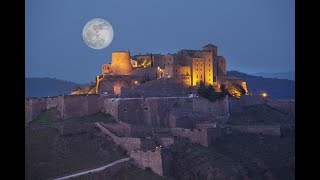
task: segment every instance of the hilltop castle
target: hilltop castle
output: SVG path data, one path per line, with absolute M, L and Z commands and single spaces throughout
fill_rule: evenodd
M 246 92 L 248 92 L 246 82 L 239 78 L 227 76 L 226 63 L 226 59 L 222 56 L 218 56 L 218 47 L 212 44 L 208 44 L 204 46 L 202 50 L 189 50 L 183 49 L 173 54 L 148 54 L 131 56 L 129 51 L 120 51 L 112 52 L 112 58 L 111 63 L 103 64 L 102 67 L 102 74 L 97 76 L 95 90 L 89 92 L 94 92 L 100 94 L 111 94 L 122 95 L 122 97 L 126 97 L 130 94 L 136 96 L 138 94 L 151 89 L 164 88 L 168 88 L 167 92 L 161 94 L 178 95 L 177 92 L 188 93 L 193 93 L 195 88 L 199 85 L 201 81 L 207 86 L 212 85 L 218 92 L 221 84 L 225 84 L 226 88 L 231 89 L 236 84 L 241 85 Z M 169 89 L 172 87 L 171 92 Z

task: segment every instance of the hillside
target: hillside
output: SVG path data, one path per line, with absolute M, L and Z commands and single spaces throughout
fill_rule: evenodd
M 126 151 L 114 143 L 110 137 L 100 132 L 93 124 L 94 122 L 115 123 L 114 119 L 109 115 L 100 112 L 95 114 L 76 118 L 72 118 L 64 120 L 59 119 L 60 115 L 56 108 L 51 108 L 41 112 L 39 116 L 29 123 L 25 124 L 25 179 L 47 179 L 55 177 L 59 177 L 73 173 L 101 166 L 113 162 L 122 158 L 127 157 Z M 112 179 L 124 180 L 129 179 L 140 179 L 144 178 L 157 180 L 164 179 L 151 171 L 144 170 L 130 163 L 128 168 L 123 168 L 112 177 Z M 91 175 L 84 175 L 83 179 L 92 179 Z
M 68 94 L 72 91 L 76 84 L 76 83 L 68 81 L 61 80 L 52 78 L 25 78 L 25 96 L 30 97 L 40 97 L 55 96 L 63 94 L 63 93 Z
M 282 79 L 295 80 L 295 72 L 293 71 L 287 71 L 289 72 L 284 72 L 270 73 L 266 72 L 258 73 L 254 73 L 251 75 L 257 76 L 261 76 L 265 78 L 275 78 Z
M 244 80 L 247 84 L 249 92 L 255 95 L 259 94 L 264 91 L 268 93 L 269 97 L 275 99 L 295 99 L 295 82 L 291 80 L 280 79 L 272 78 L 266 78 L 250 75 L 236 71 L 228 71 L 227 74 L 229 76 L 235 76 L 240 78 Z
M 79 118 L 74 118 L 61 121 L 58 117 L 59 112 L 54 108 L 44 111 L 36 118 L 25 126 L 25 159 L 26 179 L 46 179 L 67 174 L 81 170 L 109 163 L 122 158 L 126 156 L 124 151 L 114 143 L 110 138 L 106 138 L 100 131 L 94 128 L 93 122 L 100 121 L 112 123 L 114 121 L 111 117 L 101 113 L 97 113 Z

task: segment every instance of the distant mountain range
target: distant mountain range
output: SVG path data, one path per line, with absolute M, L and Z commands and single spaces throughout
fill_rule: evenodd
M 295 99 L 295 82 L 291 80 L 271 78 L 267 78 L 250 75 L 236 71 L 228 71 L 226 75 L 234 76 L 238 77 L 246 81 L 248 86 L 249 92 L 255 95 L 259 94 L 264 91 L 268 93 L 271 98 L 278 99 Z M 53 78 L 25 78 L 25 95 L 28 97 L 40 97 L 55 96 L 60 95 L 64 93 L 69 95 L 76 85 L 84 86 L 82 84 L 78 84 L 73 82 L 61 80 Z
M 30 97 L 40 97 L 55 96 L 60 95 L 64 93 L 69 95 L 74 88 L 77 83 L 72 82 L 53 78 L 25 78 L 25 96 Z
M 266 72 L 262 73 L 252 73 L 252 75 L 257 76 L 261 76 L 267 78 L 275 78 L 282 79 L 295 80 L 295 71 L 287 71 L 289 72 L 284 72 L 270 73 Z
M 236 71 L 229 71 L 228 70 L 227 75 L 231 76 L 235 76 L 240 78 L 246 81 L 248 88 L 249 92 L 255 95 L 261 94 L 262 92 L 266 92 L 269 96 L 270 98 L 277 99 L 295 99 L 295 81 L 284 79 L 271 78 L 267 78 L 256 76 L 250 75 Z

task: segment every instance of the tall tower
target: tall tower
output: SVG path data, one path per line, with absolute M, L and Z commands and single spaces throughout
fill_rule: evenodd
M 217 56 L 217 46 L 216 46 L 212 44 L 208 44 L 204 46 L 203 49 L 204 51 L 208 51 L 212 52 L 212 57 L 213 57 Z
M 209 85 L 213 85 L 213 84 L 215 81 L 215 73 L 214 62 L 214 58 L 217 54 L 217 47 L 211 44 L 209 44 L 203 47 L 203 54 L 205 65 L 204 70 L 205 68 L 204 74 L 205 72 L 205 81 L 204 81 L 206 86 Z
M 132 65 L 130 59 L 130 52 L 126 51 L 118 51 L 116 52 L 112 52 L 112 57 L 111 68 L 114 75 L 130 75 L 132 70 Z

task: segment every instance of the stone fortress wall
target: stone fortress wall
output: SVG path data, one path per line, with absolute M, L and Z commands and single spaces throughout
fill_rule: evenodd
M 123 87 L 121 90 L 121 96 L 122 98 L 135 97 L 176 97 L 185 96 L 188 91 L 184 86 L 179 79 L 175 78 L 159 78 L 161 79 L 157 79 L 138 85 L 140 86 L 132 87 L 133 88 Z
M 130 152 L 130 157 L 133 158 L 138 165 L 144 168 L 149 167 L 152 171 L 161 176 L 168 176 L 171 172 L 172 156 L 170 152 L 165 150 L 155 149 L 157 150 L 151 151 L 135 150 Z
M 175 128 L 171 128 L 171 131 L 174 136 L 183 137 L 188 138 L 191 142 L 196 143 L 198 143 L 203 146 L 208 147 L 216 138 L 221 136 L 220 129 L 220 128 L 199 129 L 193 129 Z
M 110 131 L 100 123 L 96 122 L 95 124 L 102 132 L 111 137 L 116 144 L 119 145 L 127 151 L 127 153 L 129 153 L 133 150 L 140 149 L 152 149 L 155 147 L 155 143 L 151 140 L 145 138 L 131 137 L 120 137 L 116 135 Z
M 177 114 L 170 113 L 172 110 L 177 109 L 198 113 L 198 117 L 204 118 L 206 114 L 208 118 L 212 118 L 224 116 L 228 116 L 228 110 L 227 105 L 228 101 L 224 99 L 213 103 L 205 99 L 201 98 L 177 97 L 153 97 L 149 98 L 122 98 L 106 99 L 104 105 L 104 112 L 110 114 L 118 121 L 127 122 L 125 123 L 140 125 L 145 125 L 155 127 L 176 127 L 174 120 L 179 119 L 178 115 L 183 115 L 183 113 Z M 200 108 L 202 107 L 208 107 L 206 108 Z M 199 114 L 203 114 L 200 116 Z
M 266 99 L 260 96 L 243 96 L 239 99 L 235 98 L 229 98 L 228 101 L 228 107 L 230 114 L 241 112 L 243 109 L 244 108 L 248 106 L 260 104 L 264 104 L 268 105 L 277 110 L 280 112 L 291 115 L 294 117 L 295 115 L 295 100 L 276 100 Z
M 114 142 L 122 147 L 126 150 L 139 166 L 151 168 L 156 173 L 163 176 L 170 174 L 170 169 L 172 162 L 171 154 L 164 149 L 155 148 L 160 144 L 163 147 L 168 147 L 178 143 L 184 138 L 183 142 L 187 142 L 197 143 L 203 146 L 208 147 L 217 138 L 221 136 L 220 122 L 228 118 L 230 114 L 241 111 L 244 107 L 256 104 L 266 104 L 285 113 L 292 113 L 294 116 L 294 101 L 274 100 L 268 100 L 260 97 L 248 96 L 244 96 L 239 99 L 227 98 L 214 102 L 201 98 L 177 97 L 160 97 L 138 98 L 108 98 L 108 96 L 92 95 L 72 95 L 49 98 L 35 99 L 25 99 L 25 121 L 29 122 L 40 114 L 41 111 L 55 107 L 61 112 L 61 119 L 67 119 L 73 117 L 79 117 L 101 111 L 112 115 L 119 123 L 110 125 L 112 124 L 95 123 L 95 126 L 112 138 Z M 232 129 L 252 133 L 259 133 L 273 135 L 281 135 L 280 126 L 239 126 Z M 184 113 L 191 116 L 194 121 L 190 120 Z M 64 128 L 63 134 L 69 132 Z
M 65 96 L 61 96 L 48 98 L 33 98 L 25 100 L 25 122 L 29 122 L 40 114 L 44 110 L 54 107 L 61 113 L 61 119 L 65 119 L 87 115 L 102 111 L 111 115 L 117 120 L 131 124 L 140 125 L 168 127 L 176 127 L 178 123 L 182 124 L 189 121 L 184 121 L 183 114 L 188 112 L 194 112 L 192 116 L 196 118 L 197 114 L 202 114 L 198 119 L 204 119 L 207 121 L 217 121 L 217 119 L 226 119 L 231 113 L 241 112 L 244 107 L 256 104 L 266 104 L 274 108 L 283 113 L 295 116 L 295 104 L 294 100 L 269 100 L 256 96 L 244 96 L 239 99 L 231 98 L 220 100 L 214 103 L 202 98 L 176 97 L 161 97 L 139 98 L 108 98 L 107 96 L 93 95 L 69 95 Z M 186 124 L 185 128 L 195 128 L 189 124 Z M 211 118 L 205 118 L 206 116 Z
M 31 121 L 35 118 L 43 111 L 50 108 L 55 107 L 57 108 L 61 115 L 60 118 L 62 119 L 66 119 L 75 117 L 79 117 L 96 113 L 102 110 L 104 99 L 106 99 L 106 96 L 101 96 L 92 94 L 94 95 L 72 95 L 62 96 L 47 98 L 33 98 L 25 100 L 25 121 L 26 123 Z

